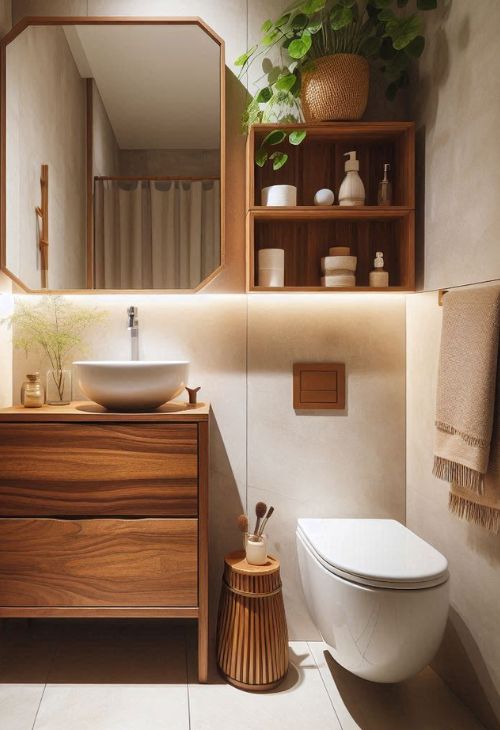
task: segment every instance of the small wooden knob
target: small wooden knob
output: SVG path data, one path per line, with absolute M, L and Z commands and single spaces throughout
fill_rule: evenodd
M 202 388 L 200 386 L 196 388 L 190 388 L 186 386 L 185 388 L 187 391 L 189 395 L 189 404 L 196 404 L 197 402 L 197 395 L 198 391 Z

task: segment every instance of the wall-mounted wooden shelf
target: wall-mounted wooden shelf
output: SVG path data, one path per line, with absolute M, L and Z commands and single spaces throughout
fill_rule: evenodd
M 326 123 L 314 125 L 254 125 L 250 131 L 247 146 L 247 290 L 279 292 L 290 291 L 336 292 L 343 291 L 414 291 L 414 125 L 410 122 L 361 123 Z M 356 149 L 360 165 L 360 175 L 365 185 L 367 205 L 358 207 L 313 206 L 314 193 L 324 186 L 334 190 L 336 198 L 344 175 L 344 152 Z M 321 257 L 328 255 L 328 249 L 335 245 L 350 246 L 352 255 L 357 255 L 356 287 L 334 289 L 321 287 Z M 305 129 L 308 137 L 297 148 L 287 143 L 277 148 L 285 150 L 289 156 L 287 164 L 275 173 L 269 164 L 262 169 L 255 165 L 255 153 L 265 135 L 274 128 Z M 285 248 L 285 286 L 281 288 L 258 287 L 257 251 L 269 247 Z M 291 184 L 297 186 L 298 202 L 297 207 L 265 207 L 260 205 L 260 195 L 262 188 L 274 184 Z M 389 288 L 377 289 L 368 286 L 368 276 L 377 250 L 383 251 L 390 282 Z M 378 185 L 385 161 L 390 163 L 394 206 L 376 206 Z

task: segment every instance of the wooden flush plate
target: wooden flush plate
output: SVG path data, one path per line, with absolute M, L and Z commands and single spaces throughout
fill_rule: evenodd
M 345 409 L 345 363 L 294 363 L 293 368 L 293 407 L 297 410 L 340 409 Z

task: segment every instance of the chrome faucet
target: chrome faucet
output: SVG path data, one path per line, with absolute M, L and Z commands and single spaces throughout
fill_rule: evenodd
M 131 361 L 139 361 L 139 332 L 138 311 L 138 307 L 130 306 L 127 311 L 128 317 L 128 328 L 131 338 Z

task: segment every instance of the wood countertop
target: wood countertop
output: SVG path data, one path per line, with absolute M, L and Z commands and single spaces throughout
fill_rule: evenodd
M 19 406 L 0 409 L 0 422 L 174 422 L 178 421 L 189 422 L 209 421 L 210 403 L 200 403 L 192 405 L 188 403 L 172 401 L 152 411 L 146 411 L 112 412 L 93 402 L 75 402 L 65 406 L 55 406 L 45 405 L 40 408 L 26 408 Z

